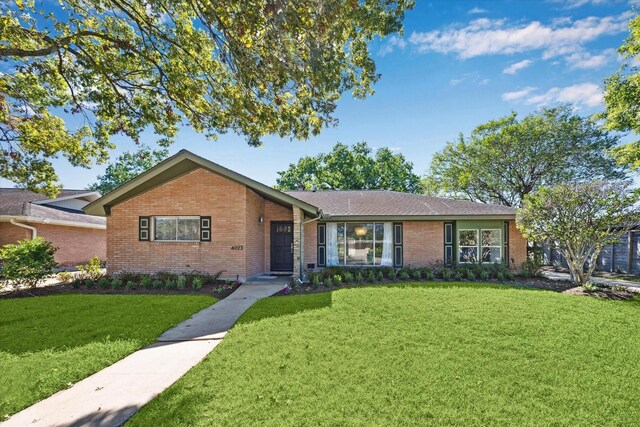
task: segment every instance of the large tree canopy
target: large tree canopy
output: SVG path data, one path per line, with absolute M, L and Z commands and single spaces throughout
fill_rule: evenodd
M 524 207 L 517 212 L 517 226 L 522 232 L 524 237 L 536 242 L 551 241 L 565 258 L 575 283 L 581 285 L 589 281 L 596 266 L 596 261 L 603 247 L 608 244 L 615 243 L 640 220 L 637 204 L 640 200 L 639 191 L 631 191 L 628 182 L 593 181 L 585 183 L 562 183 L 549 188 L 543 188 L 524 197 Z
M 422 190 L 420 177 L 413 173 L 413 164 L 407 161 L 402 154 L 394 154 L 389 148 L 381 148 L 374 152 L 364 141 L 350 147 L 341 143 L 337 143 L 330 152 L 301 158 L 297 164 L 291 164 L 287 170 L 278 172 L 280 176 L 277 180 L 276 188 L 283 190 L 295 190 L 300 188 L 311 189 L 382 189 L 416 193 Z
M 561 182 L 588 179 L 617 179 L 625 177 L 625 169 L 617 165 L 608 152 L 618 144 L 618 138 L 605 132 L 590 119 L 573 114 L 569 107 L 547 108 L 518 120 L 516 113 L 478 126 L 467 139 L 461 134 L 457 143 L 448 143 L 444 149 L 434 155 L 425 183 L 428 192 L 488 203 L 495 203 L 511 206 L 520 206 L 524 196 L 541 187 Z
M 87 167 L 95 161 L 106 161 L 113 135 L 122 135 L 136 141 L 147 127 L 157 135 L 161 144 L 169 144 L 182 123 L 211 137 L 230 131 L 245 135 L 250 145 L 260 145 L 261 138 L 268 134 L 304 139 L 337 122 L 332 114 L 342 93 L 350 90 L 358 99 L 372 93 L 372 86 L 379 78 L 366 44 L 374 38 L 400 31 L 404 13 L 412 4 L 412 0 L 259 0 L 255 1 L 163 0 L 69 0 L 49 1 L 22 0 L 0 3 L 0 60 L 9 72 L 0 73 L 0 176 L 42 193 L 53 194 L 58 190 L 57 177 L 49 159 L 62 155 L 74 165 Z
M 153 150 L 147 146 L 142 145 L 136 152 L 124 152 L 113 161 L 109 163 L 105 171 L 104 175 L 99 175 L 96 182 L 87 187 L 87 189 L 100 192 L 103 195 L 113 190 L 159 163 L 163 160 L 167 158 L 169 153 L 167 149 Z
M 605 113 L 599 116 L 606 120 L 606 129 L 626 132 L 630 131 L 640 135 L 640 68 L 636 65 L 640 55 L 640 14 L 630 21 L 630 35 L 618 50 L 625 59 L 619 71 L 605 81 Z M 619 162 L 630 166 L 635 170 L 640 169 L 640 140 L 617 148 L 613 151 Z

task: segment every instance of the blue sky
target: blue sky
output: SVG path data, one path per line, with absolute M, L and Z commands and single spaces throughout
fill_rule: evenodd
M 619 67 L 620 61 L 615 49 L 621 45 L 628 34 L 627 25 L 635 10 L 634 1 L 621 0 L 519 1 L 433 1 L 417 0 L 415 9 L 406 14 L 404 35 L 373 42 L 371 49 L 381 76 L 374 95 L 361 102 L 345 93 L 337 109 L 338 125 L 307 141 L 267 138 L 262 148 L 246 146 L 243 137 L 231 134 L 221 135 L 218 141 L 209 141 L 187 128 L 183 129 L 170 150 L 171 154 L 185 148 L 243 174 L 269 185 L 276 183 L 277 171 L 283 170 L 303 156 L 327 151 L 338 141 L 348 144 L 366 140 L 372 147 L 389 147 L 403 154 L 414 163 L 414 170 L 421 175 L 426 172 L 432 155 L 460 133 L 468 134 L 477 124 L 515 112 L 525 115 L 546 104 L 573 103 L 580 114 L 589 115 L 602 110 L 602 81 Z M 83 188 L 104 171 L 104 165 L 90 169 L 72 168 L 61 159 L 54 163 L 65 188 Z M 114 155 L 134 147 L 132 143 L 119 139 L 119 146 Z M 142 142 L 152 145 L 153 135 L 146 135 Z M 0 179 L 0 185 L 7 186 L 12 184 Z

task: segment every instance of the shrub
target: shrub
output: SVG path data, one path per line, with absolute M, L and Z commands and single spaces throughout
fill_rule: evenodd
M 83 281 L 81 280 L 75 280 L 71 282 L 72 287 L 75 289 L 79 289 L 83 283 Z
M 455 275 L 455 279 L 458 281 L 462 280 L 463 279 L 463 275 L 462 271 L 457 271 Z
M 171 290 L 176 289 L 176 280 L 173 279 L 173 278 L 169 278 L 165 280 L 164 284 L 164 288 L 168 290 Z
M 141 279 L 141 284 L 144 289 L 152 289 L 153 285 L 153 279 L 148 275 L 143 275 Z
M 473 281 L 471 280 L 475 280 L 476 277 L 474 272 L 472 272 L 474 271 L 470 269 L 468 270 L 467 271 L 467 279 Z
M 352 273 L 347 271 L 347 272 L 346 271 L 343 276 L 344 278 L 344 282 L 346 283 L 352 283 L 354 278 Z
M 110 287 L 110 281 L 107 277 L 103 277 L 99 279 L 98 283 L 98 287 L 103 288 L 101 289 L 106 289 Z
M 400 274 L 400 279 L 403 280 L 407 280 L 411 277 L 410 276 L 407 271 L 402 271 Z
M 334 282 L 336 286 L 340 286 L 342 283 L 342 279 L 341 275 L 337 274 L 333 276 L 333 282 Z
M 363 276 L 361 272 L 358 272 L 355 277 L 355 279 L 356 283 L 360 284 L 364 282 L 364 280 Z
M 377 276 L 377 280 L 379 281 L 383 281 L 384 279 L 384 275 L 382 271 L 378 271 Z
M 319 288 L 322 282 L 320 274 L 316 274 L 318 273 L 314 274 L 313 275 L 311 279 L 311 283 L 314 288 Z
M 0 249 L 0 259 L 3 263 L 3 269 L 2 274 L 13 285 L 24 285 L 30 288 L 35 288 L 39 282 L 52 275 L 53 271 L 58 265 L 54 258 L 57 248 L 53 247 L 51 243 L 39 237 L 29 240 L 22 240 L 15 244 L 10 244 L 6 245 Z
M 415 280 L 421 280 L 422 276 L 422 272 L 418 269 L 416 269 L 413 273 L 412 275 Z
M 95 281 L 100 279 L 103 275 L 101 268 L 101 261 L 97 256 L 93 256 L 87 264 L 77 265 L 76 267 L 79 272 L 79 276 L 83 279 L 93 280 Z
M 425 277 L 427 281 L 433 281 L 434 279 L 434 275 L 432 271 L 430 269 L 428 272 L 427 270 Z
M 333 281 L 331 277 L 332 276 L 328 276 L 324 278 L 324 283 L 326 287 L 330 287 L 333 286 Z
M 158 290 L 163 288 L 164 281 L 163 283 L 163 281 L 159 279 L 155 279 L 153 282 L 153 288 Z
M 198 276 L 194 276 L 191 283 L 192 288 L 196 291 L 200 290 L 202 288 L 203 282 L 202 277 Z
M 447 281 L 451 280 L 452 274 L 452 270 L 447 268 L 446 268 L 442 270 L 442 276 L 443 280 Z
M 112 289 L 118 289 L 122 288 L 123 284 L 123 282 L 121 279 L 117 278 L 113 278 L 111 281 L 111 285 Z
M 180 276 L 177 278 L 176 285 L 177 289 L 184 290 L 186 286 L 187 281 L 187 277 L 185 276 Z
M 372 283 L 375 282 L 376 278 L 376 275 L 374 271 L 373 270 L 369 270 L 367 276 L 367 278 L 368 282 Z
M 388 279 L 393 280 L 395 280 L 397 275 L 396 270 L 392 268 L 391 268 L 387 275 Z
M 613 291 L 620 292 L 625 292 L 628 290 L 627 287 L 626 287 L 622 285 L 615 285 L 611 286 L 611 288 Z
M 582 285 L 583 290 L 587 292 L 594 292 L 602 290 L 605 287 L 597 283 L 590 281 L 588 281 Z
M 504 281 L 505 278 L 504 273 L 503 274 L 500 270 L 498 273 L 497 271 L 496 277 L 498 281 Z
M 530 278 L 535 277 L 539 275 L 541 271 L 541 265 L 536 262 L 530 259 L 528 259 L 522 263 L 520 267 L 520 275 L 525 278 Z
M 490 275 L 488 270 L 483 270 L 482 272 L 481 270 L 480 276 L 481 280 L 486 281 L 488 280 Z
M 136 290 L 137 288 L 137 283 L 131 280 L 129 280 L 126 285 L 127 288 L 131 290 Z
M 88 279 L 84 281 L 85 286 L 86 284 L 87 289 L 91 289 L 95 288 L 97 282 L 93 280 L 89 279 Z
M 64 271 L 57 274 L 57 278 L 63 283 L 69 283 L 74 279 L 74 275 L 70 272 L 66 271 Z

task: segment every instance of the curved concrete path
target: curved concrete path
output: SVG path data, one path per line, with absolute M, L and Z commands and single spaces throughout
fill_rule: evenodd
M 23 426 L 120 426 L 144 405 L 176 381 L 212 351 L 241 315 L 257 300 L 274 294 L 284 288 L 286 283 L 249 282 L 242 285 L 230 296 L 195 314 L 189 319 L 164 333 L 157 342 L 136 352 L 66 389 L 59 392 L 19 412 L 0 425 L 4 427 Z

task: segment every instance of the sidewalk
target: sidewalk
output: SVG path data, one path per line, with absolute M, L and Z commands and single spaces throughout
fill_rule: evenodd
M 629 291 L 633 292 L 640 293 L 640 283 L 624 280 L 614 279 L 610 279 L 599 277 L 592 276 L 591 281 L 602 284 L 622 286 L 626 287 Z M 571 276 L 567 273 L 558 272 L 552 271 L 543 271 L 542 274 L 545 278 L 556 281 L 571 281 Z
M 245 283 L 225 299 L 201 311 L 162 335 L 158 342 L 142 349 L 66 389 L 59 392 L 14 415 L 0 425 L 4 427 L 23 426 L 120 426 L 144 405 L 176 381 L 214 349 L 240 316 L 257 300 L 274 294 L 284 287 L 284 283 L 265 283 L 255 284 Z

